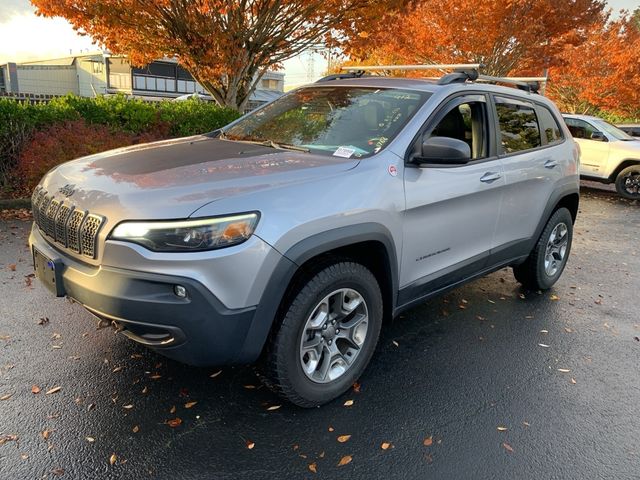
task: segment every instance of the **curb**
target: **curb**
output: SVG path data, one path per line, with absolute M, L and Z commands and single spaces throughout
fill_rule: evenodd
M 31 209 L 31 200 L 28 198 L 19 198 L 17 199 L 10 199 L 0 200 L 0 210 L 23 209 Z

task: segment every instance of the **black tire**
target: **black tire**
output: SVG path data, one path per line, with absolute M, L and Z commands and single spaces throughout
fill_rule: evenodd
M 336 398 L 349 389 L 364 371 L 376 347 L 382 322 L 383 312 L 383 303 L 380 288 L 373 274 L 361 264 L 345 261 L 337 261 L 323 268 L 304 282 L 290 302 L 280 320 L 277 332 L 272 336 L 259 369 L 265 384 L 277 393 L 298 406 L 307 408 L 319 406 Z M 309 378 L 303 369 L 301 358 L 301 340 L 307 333 L 307 322 L 323 299 L 339 289 L 352 289 L 361 295 L 368 315 L 366 335 L 353 362 L 342 375 L 326 383 L 318 383 Z M 334 345 L 338 347 L 338 339 Z
M 622 196 L 628 199 L 635 200 L 640 199 L 640 165 L 632 165 L 622 170 L 616 178 L 615 185 L 617 192 Z
M 560 277 L 566 265 L 570 252 L 572 240 L 573 228 L 573 219 L 568 209 L 564 208 L 558 208 L 553 214 L 547 223 L 541 234 L 539 239 L 529 256 L 524 263 L 513 267 L 514 277 L 525 287 L 534 290 L 547 290 L 553 286 Z M 553 274 L 549 274 L 545 267 L 545 260 L 547 249 L 552 233 L 561 224 L 565 224 L 567 231 L 567 243 L 565 252 L 561 262 L 557 264 L 557 269 Z

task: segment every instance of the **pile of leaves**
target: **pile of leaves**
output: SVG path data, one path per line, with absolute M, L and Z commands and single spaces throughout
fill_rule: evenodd
M 227 124 L 240 115 L 236 110 L 197 100 L 152 102 L 126 98 L 122 95 L 107 97 L 87 98 L 70 95 L 53 99 L 47 103 L 35 104 L 0 98 L 0 198 L 22 197 L 33 188 L 42 175 L 51 168 L 66 161 L 82 156 L 118 147 L 168 138 L 192 135 L 211 131 Z

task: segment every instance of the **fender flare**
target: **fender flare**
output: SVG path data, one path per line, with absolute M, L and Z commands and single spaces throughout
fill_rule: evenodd
M 286 251 L 277 264 L 269 280 L 256 309 L 253 321 L 248 332 L 243 346 L 239 354 L 238 363 L 249 363 L 254 361 L 260 356 L 281 304 L 283 298 L 295 274 L 304 263 L 317 256 L 338 248 L 369 241 L 376 241 L 384 245 L 387 255 L 388 267 L 391 275 L 392 311 L 395 307 L 398 288 L 398 267 L 396 246 L 390 231 L 383 225 L 371 222 L 351 225 L 325 231 L 306 238 L 295 244 Z

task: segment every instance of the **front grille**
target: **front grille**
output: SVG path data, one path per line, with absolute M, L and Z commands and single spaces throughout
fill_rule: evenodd
M 46 191 L 38 187 L 32 196 L 32 207 L 34 220 L 42 233 L 58 244 L 75 252 L 90 258 L 97 258 L 97 242 L 98 234 L 104 222 L 104 218 L 98 215 L 77 209 L 65 199 L 56 199 L 52 196 L 47 195 Z

